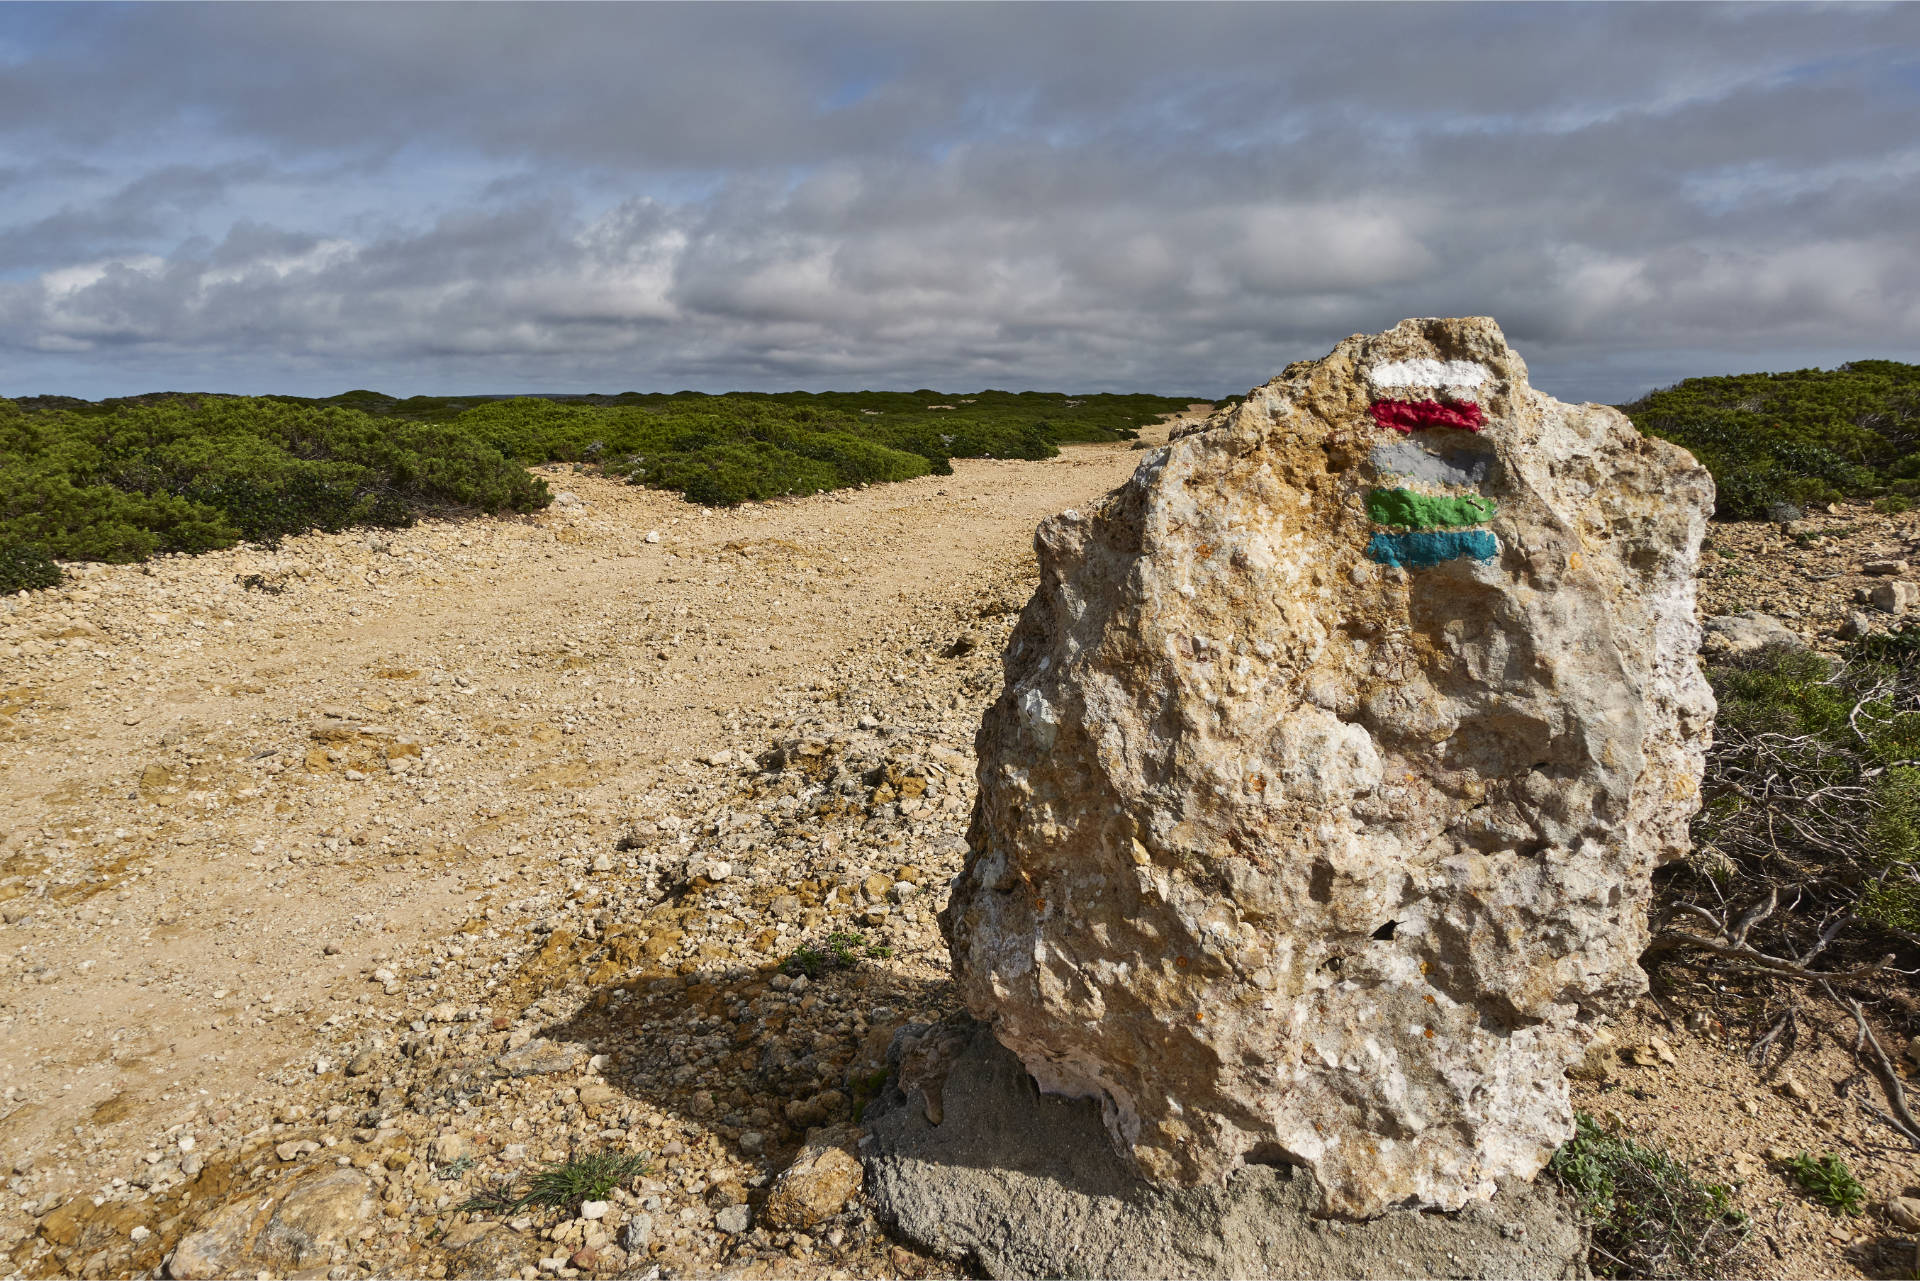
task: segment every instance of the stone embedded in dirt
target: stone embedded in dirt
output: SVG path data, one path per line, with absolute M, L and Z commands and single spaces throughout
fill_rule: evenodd
M 1903 581 L 1891 581 L 1875 585 L 1869 594 L 1869 602 L 1881 612 L 1896 615 L 1904 615 L 1920 603 L 1920 584 Z
M 179 1241 L 168 1263 L 168 1275 L 179 1281 L 227 1275 L 239 1271 L 292 1271 L 331 1261 L 373 1218 L 377 1207 L 369 1179 L 359 1171 L 349 1168 L 316 1171 L 300 1180 L 275 1204 L 272 1192 L 222 1204 Z
M 811 1131 L 799 1153 L 774 1182 L 760 1215 L 763 1225 L 782 1230 L 807 1230 L 838 1214 L 859 1188 L 863 1177 L 861 1164 L 853 1152 L 857 1133 L 850 1127 L 838 1126 Z
M 1713 658 L 1721 659 L 1756 654 L 1769 649 L 1803 650 L 1807 648 L 1805 640 L 1779 619 L 1764 613 L 1750 611 L 1745 613 L 1708 618 L 1703 625 L 1702 652 Z
M 577 1044 L 566 1042 L 555 1042 L 542 1038 L 535 1038 L 498 1056 L 495 1061 L 497 1067 L 507 1075 L 515 1077 L 552 1074 L 572 1070 L 584 1056 L 584 1050 Z
M 1891 577 L 1903 574 L 1908 571 L 1908 562 L 1900 559 L 1882 559 L 1869 561 L 1864 564 L 1863 571 L 1866 575 Z
M 914 1039 L 958 1037 L 964 1046 L 944 1069 L 945 1121 L 930 1123 L 913 1086 L 906 1094 L 891 1088 L 869 1107 L 866 1194 L 880 1217 L 908 1240 L 956 1262 L 972 1263 L 990 1277 L 1585 1277 L 1586 1240 L 1578 1215 L 1551 1183 L 1507 1185 L 1492 1205 L 1475 1203 L 1455 1215 L 1396 1210 L 1365 1224 L 1331 1224 L 1313 1218 L 1311 1179 L 1283 1168 L 1251 1163 L 1220 1182 L 1185 1188 L 1141 1181 L 1108 1142 L 1096 1103 L 1041 1096 L 1018 1061 L 986 1029 L 909 1028 L 890 1056 L 899 1062 Z
M 1050 1093 L 1100 1098 L 1112 1138 L 1150 1179 L 1219 1182 L 1245 1163 L 1284 1162 L 1312 1173 L 1323 1212 L 1359 1217 L 1406 1205 L 1455 1208 L 1536 1173 L 1573 1127 L 1564 1070 L 1580 1060 L 1597 1020 L 1639 994 L 1652 868 L 1684 853 L 1714 704 L 1697 664 L 1694 569 L 1714 491 L 1706 469 L 1604 405 L 1565 405 L 1529 387 L 1525 366 L 1490 319 L 1408 321 L 1385 334 L 1348 338 L 1322 361 L 1298 363 L 1203 429 L 1148 454 L 1129 483 L 1088 508 L 1042 521 L 1036 536 L 1042 582 L 1008 645 L 1004 689 L 978 734 L 980 792 L 966 865 L 942 917 L 960 993 Z M 1473 500 L 1473 510 L 1418 503 L 1369 507 L 1370 495 L 1395 491 Z M 1422 409 L 1376 421 L 1383 401 L 1452 407 L 1456 416 Z

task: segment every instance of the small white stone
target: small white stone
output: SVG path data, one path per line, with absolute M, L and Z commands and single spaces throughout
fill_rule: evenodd
M 586 1201 L 581 1204 L 578 1217 L 583 1220 L 594 1221 L 602 1219 L 606 1214 L 610 1206 L 610 1202 L 604 1201 Z
M 648 544 L 658 544 L 661 540 L 661 536 L 657 530 L 649 530 L 644 537 L 644 541 Z
M 136 1243 L 143 1242 L 151 1236 L 150 1230 L 145 1225 L 136 1225 L 129 1232 L 130 1239 Z

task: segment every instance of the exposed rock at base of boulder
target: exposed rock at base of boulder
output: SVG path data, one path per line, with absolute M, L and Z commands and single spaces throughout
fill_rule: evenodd
M 1574 1210 L 1550 1185 L 1506 1185 L 1495 1199 L 1451 1214 L 1396 1210 L 1363 1224 L 1312 1218 L 1312 1182 L 1304 1173 L 1258 1164 L 1241 1167 L 1224 1183 L 1182 1187 L 1144 1182 L 1114 1153 L 1094 1101 L 1042 1096 L 1017 1059 L 980 1027 L 946 1071 L 943 1123 L 932 1125 L 918 1102 L 894 1088 L 869 1108 L 866 1191 L 881 1219 L 919 1246 L 997 1278 L 1083 1276 L 1358 1278 L 1423 1276 L 1585 1278 L 1587 1238 Z
M 942 916 L 959 993 L 1050 1093 L 1099 1098 L 1115 1144 L 1147 1178 L 1219 1185 L 1246 1162 L 1282 1161 L 1312 1173 L 1323 1213 L 1363 1218 L 1403 1204 L 1454 1209 L 1537 1172 L 1573 1127 L 1564 1070 L 1580 1059 L 1596 1021 L 1641 993 L 1652 869 L 1685 852 L 1714 704 L 1699 665 L 1694 572 L 1714 489 L 1705 468 L 1604 405 L 1565 405 L 1536 391 L 1492 320 L 1412 320 L 1292 367 L 1203 430 L 1146 454 L 1132 480 L 1088 509 L 1044 520 L 1035 534 L 1042 582 L 1008 644 L 1004 692 L 983 720 L 969 858 Z
M 862 1184 L 862 1165 L 854 1154 L 856 1134 L 852 1127 L 837 1126 L 811 1131 L 797 1156 L 773 1183 L 759 1217 L 762 1225 L 781 1230 L 807 1230 L 838 1214 Z
M 275 1193 L 255 1194 L 217 1207 L 180 1240 L 168 1262 L 168 1275 L 178 1281 L 223 1276 L 242 1271 L 288 1272 L 331 1262 L 375 1216 L 377 1206 L 368 1176 L 353 1168 L 320 1169 L 301 1178 L 281 1196 Z
M 1756 654 L 1769 649 L 1803 650 L 1808 648 L 1806 641 L 1780 619 L 1764 613 L 1749 611 L 1744 613 L 1708 618 L 1703 625 L 1702 652 L 1711 658 L 1721 659 Z

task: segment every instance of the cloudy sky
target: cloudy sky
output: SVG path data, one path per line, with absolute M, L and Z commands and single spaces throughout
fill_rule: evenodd
M 1618 400 L 1689 374 L 1824 365 L 1863 355 L 1920 360 L 1920 6 L 1794 6 L 730 5 L 51 5 L 0 4 L 0 394 L 118 395 L 163 388 L 297 393 L 900 387 L 1239 392 L 1346 336 L 1420 314 L 1494 314 L 1547 390 L 1566 398 Z

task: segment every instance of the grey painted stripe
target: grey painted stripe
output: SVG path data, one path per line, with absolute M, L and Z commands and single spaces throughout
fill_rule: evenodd
M 1468 486 L 1483 484 L 1490 473 L 1494 457 L 1490 448 L 1480 449 L 1456 446 L 1443 451 L 1431 448 L 1418 439 L 1401 439 L 1380 443 L 1371 450 L 1371 461 L 1380 472 L 1438 484 Z

